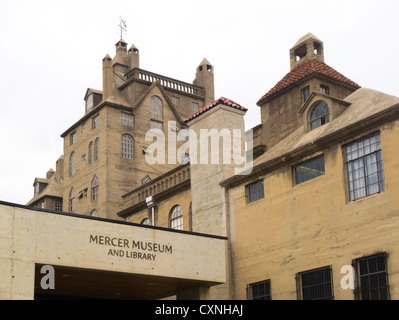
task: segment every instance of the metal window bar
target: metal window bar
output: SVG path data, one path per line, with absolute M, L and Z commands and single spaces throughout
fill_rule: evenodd
M 359 279 L 358 286 L 358 297 L 362 300 L 389 300 L 389 288 L 387 268 L 386 257 L 386 253 L 378 255 L 364 258 L 356 260 L 357 274 Z
M 333 300 L 332 277 L 332 271 L 330 266 L 319 269 L 305 272 L 299 274 L 297 279 L 298 283 L 298 299 L 305 300 Z
M 384 181 L 384 174 L 382 156 L 380 137 L 378 133 L 353 143 L 345 147 L 345 162 L 347 174 L 348 197 L 351 202 L 368 196 L 374 194 L 379 193 L 385 190 Z
M 271 300 L 271 282 L 270 280 L 266 280 L 261 282 L 255 283 L 249 285 L 247 291 L 248 299 L 251 300 Z

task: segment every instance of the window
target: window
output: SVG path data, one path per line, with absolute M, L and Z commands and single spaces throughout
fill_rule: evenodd
M 149 182 L 150 180 L 151 182 L 151 178 L 147 175 L 142 179 L 141 180 L 141 185 L 143 185 Z
M 92 200 L 97 200 L 99 195 L 99 180 L 97 176 L 94 176 L 94 177 L 91 183 L 92 193 Z
M 318 177 L 324 175 L 325 173 L 324 155 L 322 155 L 304 162 L 294 167 L 295 179 L 296 184 L 299 184 Z
M 177 205 L 173 207 L 170 213 L 170 220 L 169 218 L 170 224 L 170 228 L 178 230 L 183 230 L 183 213 L 182 208 L 178 205 Z
M 76 172 L 76 156 L 75 152 L 72 152 L 71 156 L 70 154 L 70 166 L 69 170 L 70 172 L 70 176 L 74 175 Z
M 70 139 L 70 145 L 71 145 L 75 144 L 77 140 L 76 133 L 77 132 L 73 132 L 72 134 L 71 132 Z
M 304 272 L 297 274 L 297 280 L 298 300 L 333 300 L 332 272 L 331 267 L 324 267 L 319 269 Z
M 151 222 L 149 218 L 146 218 L 142 220 L 141 223 L 143 225 L 151 225 Z
M 324 94 L 329 95 L 329 87 L 324 85 L 321 85 L 320 88 L 320 92 Z
M 86 161 L 86 155 L 82 155 L 81 159 L 82 163 L 85 163 Z
M 158 121 L 150 120 L 150 129 L 158 129 L 163 130 L 163 123 Z
M 361 198 L 384 191 L 384 176 L 382 156 L 380 134 L 377 133 L 352 143 L 344 147 L 345 155 L 345 164 L 347 173 L 348 195 L 349 201 L 354 201 Z
M 362 300 L 389 300 L 389 290 L 387 270 L 386 255 L 385 253 L 377 255 L 363 258 L 355 260 L 355 266 L 358 279 L 357 297 Z
M 133 127 L 134 125 L 134 116 L 130 114 L 125 113 L 121 113 L 121 124 L 126 126 Z
M 199 109 L 199 104 L 195 102 L 193 102 L 192 105 L 192 107 L 194 111 L 198 111 Z
M 310 95 L 310 88 L 309 86 L 304 88 L 301 91 L 302 97 L 302 101 L 303 103 L 306 102 Z
M 99 159 L 99 155 L 100 141 L 98 137 L 95 141 L 94 150 L 94 159 L 95 161 Z
M 133 159 L 133 138 L 129 135 L 123 135 L 121 139 L 121 157 L 124 158 L 129 159 Z
M 270 287 L 271 283 L 270 279 L 265 281 L 259 282 L 258 283 L 250 284 L 248 287 L 248 299 L 251 300 L 271 300 L 271 289 Z
M 75 211 L 75 197 L 76 195 L 74 189 L 71 189 L 69 197 L 70 210 L 71 212 Z
M 92 129 L 95 129 L 99 127 L 100 121 L 99 115 L 95 115 L 97 116 L 93 117 L 92 122 Z
M 247 198 L 247 202 L 250 203 L 264 198 L 264 184 L 263 179 L 262 181 L 258 181 L 254 183 L 247 186 L 246 185 Z
M 155 96 L 153 96 L 152 98 L 151 96 L 150 107 L 150 117 L 152 118 L 159 119 L 163 119 L 162 112 L 162 101 L 159 97 Z
M 89 158 L 89 164 L 91 164 L 94 160 L 94 147 L 93 142 L 90 142 L 89 147 L 89 152 L 88 150 Z
M 180 99 L 177 97 L 172 97 L 172 103 L 176 105 L 179 105 Z
M 86 110 L 90 109 L 93 105 L 93 95 L 89 95 L 88 99 L 87 97 L 86 106 Z
M 90 216 L 94 217 L 98 217 L 99 216 L 97 211 L 95 209 L 93 210 L 92 211 L 90 215 Z
M 325 103 L 324 101 L 319 103 L 315 106 L 311 112 L 310 117 L 310 130 L 312 130 L 321 126 L 329 122 L 329 108 L 326 102 Z
M 86 123 L 83 123 L 81 126 L 81 132 L 84 132 L 86 128 Z
M 62 200 L 55 200 L 55 211 L 62 212 L 63 208 L 62 210 Z

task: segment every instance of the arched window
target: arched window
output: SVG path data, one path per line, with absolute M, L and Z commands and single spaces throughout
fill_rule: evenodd
M 146 218 L 142 220 L 141 223 L 143 225 L 151 225 L 151 222 L 149 218 Z
M 121 139 L 121 157 L 124 158 L 129 159 L 133 159 L 133 138 L 129 135 L 123 135 Z
M 93 217 L 98 217 L 99 216 L 97 211 L 94 209 L 91 213 L 90 215 Z
M 183 230 L 183 213 L 182 208 L 178 205 L 177 205 L 173 207 L 170 213 L 169 222 L 170 228 L 178 230 Z
M 95 141 L 94 152 L 94 160 L 98 160 L 99 159 L 99 155 L 100 141 L 98 137 Z
M 329 108 L 326 102 L 322 101 L 317 104 L 312 110 L 310 116 L 310 130 L 312 130 L 321 126 L 329 122 Z
M 162 101 L 159 97 L 155 96 L 153 96 L 151 97 L 150 106 L 150 117 L 152 118 L 159 119 L 163 119 L 162 112 L 163 114 L 162 107 Z
M 92 200 L 97 200 L 99 195 L 99 180 L 97 176 L 94 176 L 94 177 L 91 184 L 92 192 Z
M 89 147 L 88 153 L 89 155 L 89 164 L 91 164 L 94 160 L 94 147 L 93 142 L 90 142 Z
M 70 211 L 72 212 L 75 211 L 75 197 L 76 195 L 74 189 L 71 189 L 69 196 Z
M 74 175 L 76 172 L 76 156 L 75 152 L 71 152 L 73 153 L 70 156 L 70 166 L 69 168 L 70 176 Z

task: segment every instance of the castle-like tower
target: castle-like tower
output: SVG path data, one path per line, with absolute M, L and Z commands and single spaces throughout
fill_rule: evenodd
M 147 163 L 145 155 L 152 150 L 147 149 L 152 142 L 145 139 L 147 131 L 154 128 L 162 130 L 166 136 L 171 132 L 175 133 L 187 127 L 183 120 L 214 99 L 214 68 L 205 58 L 198 67 L 193 83 L 188 83 L 141 69 L 139 59 L 140 52 L 134 44 L 128 50 L 128 44 L 121 38 L 116 44 L 116 52 L 113 58 L 107 54 L 102 61 L 103 89 L 99 90 L 88 88 L 84 97 L 85 105 L 84 115 L 61 134 L 64 141 L 64 153 L 57 162 L 56 170 L 50 170 L 45 179 L 36 178 L 34 182 L 34 196 L 27 205 L 54 210 L 111 218 L 119 218 L 116 214 L 120 208 L 122 195 L 176 167 L 180 162 L 166 160 L 164 165 L 153 166 Z

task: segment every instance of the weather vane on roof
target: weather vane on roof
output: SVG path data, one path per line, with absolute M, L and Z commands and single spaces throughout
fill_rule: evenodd
M 119 23 L 120 31 L 120 36 L 122 40 L 123 37 L 123 33 L 126 33 L 127 32 L 127 28 L 126 21 L 124 20 L 122 20 L 121 16 L 120 19 L 120 25 Z

